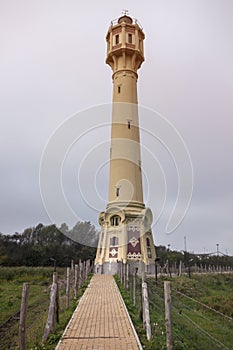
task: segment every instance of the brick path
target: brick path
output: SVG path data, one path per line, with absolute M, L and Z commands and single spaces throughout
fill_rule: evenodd
M 142 349 L 138 342 L 134 333 L 122 299 L 119 291 L 112 275 L 94 275 L 89 286 L 86 290 L 75 311 L 69 324 L 55 350 L 90 350 L 134 350 Z

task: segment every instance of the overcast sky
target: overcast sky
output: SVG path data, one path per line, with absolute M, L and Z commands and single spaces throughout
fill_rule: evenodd
M 146 204 L 152 209 L 156 223 L 153 227 L 155 244 L 171 245 L 173 249 L 184 250 L 184 235 L 187 239 L 187 250 L 198 252 L 216 251 L 216 243 L 220 244 L 220 252 L 233 254 L 233 166 L 232 162 L 233 130 L 233 2 L 229 0 L 176 0 L 139 2 L 135 1 L 112 1 L 34 0 L 0 0 L 0 96 L 1 136 L 0 140 L 1 172 L 0 233 L 22 232 L 24 228 L 36 225 L 41 222 L 47 225 L 51 222 L 42 203 L 39 182 L 40 161 L 45 147 L 55 130 L 72 115 L 95 106 L 110 104 L 112 97 L 111 69 L 105 63 L 106 46 L 105 37 L 111 20 L 120 16 L 122 9 L 128 9 L 131 16 L 137 18 L 143 27 L 146 36 L 145 45 L 145 60 L 139 72 L 138 89 L 139 103 L 169 120 L 182 136 L 189 151 L 193 165 L 194 179 L 193 197 L 188 211 L 183 221 L 173 233 L 167 234 L 165 228 L 177 195 L 177 178 L 169 154 L 164 151 L 159 143 L 151 151 L 156 156 L 166 178 L 167 194 L 163 214 L 157 219 L 163 203 L 159 188 L 159 176 L 154 168 L 148 169 L 146 153 L 142 150 L 142 167 L 145 162 L 144 188 Z M 64 172 L 64 187 L 67 198 L 74 210 L 79 210 L 80 219 L 90 221 L 97 225 L 98 211 L 104 210 L 107 202 L 108 176 L 108 165 L 101 165 L 94 185 L 85 175 L 81 182 L 81 190 L 95 187 L 102 198 L 94 208 L 81 199 L 77 183 L 77 169 L 92 145 L 85 140 L 80 144 L 76 144 L 69 154 Z M 96 135 L 89 134 L 89 138 L 102 142 L 101 154 L 108 155 L 110 130 L 106 127 Z M 142 144 L 150 148 L 146 135 L 142 133 Z M 81 112 L 80 123 L 85 126 L 85 113 Z M 89 172 L 93 172 L 90 160 L 87 166 Z M 94 118 L 99 119 L 98 113 L 93 113 Z

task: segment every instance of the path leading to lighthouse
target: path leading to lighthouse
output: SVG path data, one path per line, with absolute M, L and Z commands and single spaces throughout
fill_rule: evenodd
M 61 339 L 55 350 L 130 350 L 142 349 L 132 324 L 118 288 L 112 275 L 94 275 L 89 285 L 79 303 Z

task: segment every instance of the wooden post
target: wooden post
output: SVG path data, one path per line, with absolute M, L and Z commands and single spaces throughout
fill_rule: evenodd
M 183 275 L 182 274 L 182 261 L 180 261 L 179 266 L 179 276 Z
M 126 263 L 126 288 L 128 291 L 129 287 L 129 265 L 130 264 Z
M 70 269 L 71 268 L 67 267 L 67 273 L 66 288 L 66 309 L 68 309 L 70 305 Z
M 144 282 L 142 284 L 142 295 L 143 313 L 143 322 L 145 329 L 146 327 L 147 340 L 150 341 L 151 339 L 151 327 L 150 323 L 149 306 L 148 295 L 147 284 L 148 283 Z
M 78 284 L 78 288 L 80 289 L 83 282 L 82 276 L 83 278 L 82 274 L 83 270 L 83 265 L 81 259 L 79 261 L 79 275 Z
M 85 270 L 85 281 L 87 279 L 89 272 L 89 270 L 90 260 L 88 260 L 86 261 Z
M 167 281 L 165 281 L 164 284 L 164 289 L 165 307 L 165 315 L 166 333 L 166 338 L 167 350 L 173 350 L 173 343 L 172 324 L 172 320 L 171 301 L 171 282 Z
M 22 294 L 21 307 L 20 312 L 19 331 L 19 349 L 21 350 L 25 350 L 26 348 L 26 327 L 27 309 L 28 305 L 29 289 L 29 285 L 28 283 L 24 283 L 23 285 Z
M 168 259 L 167 260 L 166 262 L 167 266 L 167 275 L 168 273 L 170 277 L 172 277 L 170 269 L 170 263 Z
M 47 338 L 48 338 L 49 334 L 55 330 L 56 322 L 56 309 L 57 291 L 57 283 L 53 283 L 51 288 L 50 297 L 50 302 L 48 316 L 44 333 L 42 340 L 43 343 L 46 342 Z
M 55 302 L 56 300 L 55 309 L 55 314 L 56 322 L 59 322 L 59 292 L 58 283 L 57 272 L 53 272 L 53 284 L 56 284 L 57 285 L 56 290 L 56 298 Z
M 79 267 L 76 263 L 75 265 L 75 269 L 74 274 L 75 272 L 74 279 L 74 296 L 75 300 L 77 298 L 78 286 L 78 275 L 79 269 L 78 269 Z
M 146 271 L 142 270 L 142 276 L 141 274 L 142 283 L 146 282 L 145 281 L 145 272 Z
M 158 278 L 158 268 L 157 261 L 155 261 L 155 278 L 156 284 L 157 286 Z
M 141 275 L 142 283 L 146 282 L 145 281 L 145 267 L 144 263 L 140 261 L 141 265 Z
M 123 261 L 120 261 L 120 276 L 121 284 L 123 284 Z
M 120 279 L 121 277 L 121 284 L 123 284 L 123 261 L 122 260 L 120 264 L 121 264 Z
M 125 289 L 126 287 L 126 263 L 123 263 L 123 283 Z
M 83 283 L 85 281 L 86 271 L 86 261 L 83 261 L 82 268 L 82 277 Z
M 136 306 L 136 276 L 137 272 L 136 267 L 133 273 L 133 305 Z

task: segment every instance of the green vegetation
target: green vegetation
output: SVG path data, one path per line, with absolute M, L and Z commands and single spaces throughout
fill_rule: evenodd
M 59 322 L 57 325 L 55 332 L 49 336 L 48 340 L 45 345 L 42 346 L 42 349 L 47 350 L 54 350 L 54 349 L 61 337 L 65 329 L 65 328 L 69 321 L 78 304 L 78 302 L 81 297 L 89 284 L 92 277 L 91 273 L 89 276 L 82 286 L 78 291 L 77 300 L 72 300 L 70 304 L 70 308 L 67 310 L 63 310 L 59 318 Z M 41 349 L 37 347 L 38 350 Z
M 163 283 L 164 279 L 172 281 L 172 312 L 173 324 L 174 350 L 185 349 L 212 350 L 213 349 L 233 349 L 232 335 L 233 327 L 232 311 L 233 299 L 232 291 L 233 287 L 233 274 L 192 274 L 190 279 L 186 276 L 171 278 L 160 278 L 156 284 L 154 278 L 147 278 L 152 335 L 152 342 L 147 342 L 145 335 L 145 331 L 142 326 L 141 316 L 141 295 L 140 297 L 141 282 L 139 278 L 137 280 L 137 297 L 136 308 L 132 303 L 132 280 L 130 280 L 130 290 L 126 292 L 120 283 L 118 277 L 116 278 L 132 320 L 138 333 L 144 349 L 166 349 L 166 335 L 164 311 L 164 296 Z
M 53 268 L 29 267 L 2 267 L 0 270 L 0 278 L 1 282 L 0 291 L 0 350 L 4 350 L 9 348 L 13 349 L 17 349 L 19 317 L 19 313 L 21 301 L 22 287 L 24 281 L 30 284 L 27 323 L 27 349 L 44 349 L 53 350 L 55 346 L 64 330 L 77 305 L 78 300 L 83 293 L 91 277 L 91 275 L 79 291 L 77 300 L 71 300 L 70 307 L 67 311 L 65 305 L 65 280 L 66 268 L 57 268 L 59 285 L 60 307 L 59 322 L 57 325 L 55 333 L 50 336 L 46 344 L 42 346 L 41 341 L 47 318 L 48 313 L 50 288 L 52 280 Z
M 130 292 L 125 290 L 120 281 L 119 277 L 116 274 L 114 277 L 122 296 L 133 323 L 136 331 L 138 335 L 143 346 L 148 346 L 148 343 L 146 339 L 146 333 L 144 327 L 143 329 L 142 320 L 142 316 L 141 303 L 139 289 L 137 291 L 137 307 L 134 307 L 132 298 Z
M 178 251 L 169 249 L 164 246 L 156 246 L 156 253 L 159 258 L 159 263 L 162 268 L 168 261 L 169 263 L 170 269 L 176 264 L 177 269 L 181 261 L 188 271 L 190 269 L 191 272 L 195 270 L 195 266 L 200 268 L 201 267 L 208 271 L 209 267 L 222 268 L 229 268 L 233 269 L 233 257 L 231 256 L 220 253 L 214 253 L 208 254 L 208 253 L 196 255 L 196 254 L 183 251 Z
M 25 229 L 22 234 L 16 233 L 13 235 L 6 235 L 0 234 L 0 266 L 51 266 L 50 258 L 56 259 L 57 266 L 68 266 L 72 258 L 74 261 L 91 259 L 92 260 L 95 258 L 98 235 L 94 225 L 89 222 L 78 222 L 70 231 L 66 224 L 62 224 L 60 230 L 54 225 L 45 226 L 40 224 L 35 227 Z

